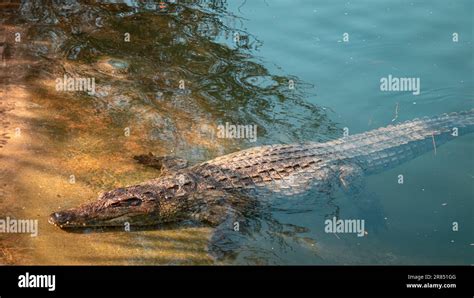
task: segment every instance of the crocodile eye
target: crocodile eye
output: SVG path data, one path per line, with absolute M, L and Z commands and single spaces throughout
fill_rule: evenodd
M 111 206 L 116 207 L 124 207 L 137 206 L 141 205 L 142 201 L 138 198 L 134 197 L 132 198 L 130 198 L 116 202 L 112 203 Z
M 152 198 L 156 195 L 154 193 L 150 192 L 147 192 L 143 193 L 143 196 L 147 198 Z

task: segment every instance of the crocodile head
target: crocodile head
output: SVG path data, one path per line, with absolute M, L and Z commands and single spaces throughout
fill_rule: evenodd
M 151 187 L 150 185 L 137 185 L 124 188 L 120 188 L 101 194 L 98 200 L 78 207 L 62 211 L 55 212 L 50 215 L 49 222 L 61 228 L 109 227 L 117 226 L 123 226 L 127 224 L 138 226 L 154 225 L 160 223 L 174 221 L 179 217 L 179 205 L 177 200 L 170 200 L 170 193 L 164 188 Z

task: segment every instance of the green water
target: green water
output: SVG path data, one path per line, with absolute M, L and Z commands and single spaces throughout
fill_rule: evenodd
M 47 223 L 48 213 L 95 199 L 99 192 L 157 177 L 159 173 L 133 163 L 133 155 L 150 152 L 175 155 L 199 162 L 255 145 L 327 140 L 341 137 L 345 127 L 353 134 L 415 118 L 471 109 L 473 105 L 473 40 L 472 1 L 285 1 L 267 0 L 194 2 L 170 7 L 171 11 L 158 13 L 153 7 L 130 2 L 126 5 L 107 1 L 100 5 L 80 5 L 72 1 L 67 5 L 22 5 L 21 14 L 2 12 L 1 24 L 9 34 L 10 53 L 1 77 L 7 77 L 1 103 L 17 102 L 16 108 L 4 117 L 11 123 L 3 128 L 11 137 L 1 152 L 0 216 L 39 219 L 39 237 L 2 234 L 2 262 L 20 264 L 206 264 L 216 262 L 207 255 L 206 246 L 212 231 L 209 227 L 183 223 L 147 230 L 67 233 Z M 337 214 L 342 218 L 356 218 L 358 210 L 350 196 L 336 190 L 330 197 L 321 198 L 313 191 L 296 201 L 289 199 L 260 219 L 257 229 L 234 249 L 234 254 L 217 263 L 247 264 L 470 264 L 473 260 L 473 136 L 465 136 L 399 167 L 366 179 L 366 191 L 373 199 L 384 222 L 378 222 L 369 214 L 364 215 L 368 232 L 365 238 L 350 234 L 329 234 L 324 231 L 324 220 Z M 258 141 L 218 139 L 212 133 L 217 126 L 226 123 L 258 125 Z M 96 78 L 96 94 L 62 93 L 55 90 L 55 80 L 65 75 Z M 381 92 L 380 78 L 390 76 L 420 78 L 421 92 Z M 22 42 L 16 44 L 11 36 L 20 29 L 24 33 Z M 14 135 L 17 127 L 24 127 L 22 136 Z M 404 185 L 396 182 L 400 174 L 404 175 Z M 458 34 L 459 40 L 453 43 L 453 32 Z M 125 41 L 125 33 L 130 33 L 130 42 Z
M 316 95 L 308 98 L 309 102 L 327 109 L 329 117 L 340 128 L 347 127 L 352 134 L 414 118 L 471 109 L 473 105 L 473 2 L 466 1 L 291 1 L 249 1 L 240 7 L 241 3 L 234 3 L 232 11 L 245 18 L 243 27 L 261 40 L 263 44 L 256 52 L 273 71 L 290 73 L 313 85 Z M 311 228 L 310 236 L 318 240 L 321 247 L 317 258 L 299 248 L 287 254 L 286 262 L 317 263 L 377 263 L 444 264 L 451 263 L 468 264 L 473 262 L 473 155 L 472 136 L 467 136 L 439 149 L 436 156 L 431 153 L 384 173 L 367 179 L 368 188 L 380 200 L 387 223 L 387 229 L 361 240 L 356 237 L 345 237 L 341 239 L 322 233 L 323 220 L 317 211 L 284 219 L 290 222 L 297 222 Z M 381 78 L 390 75 L 402 77 L 420 77 L 421 93 L 416 96 L 409 92 L 382 92 L 379 88 Z M 340 208 L 341 218 L 350 218 L 351 198 L 342 196 L 332 202 Z M 405 175 L 405 184 L 399 185 L 396 179 L 399 174 Z M 453 222 L 458 222 L 460 229 L 456 232 L 452 231 Z M 454 31 L 460 37 L 457 43 L 452 40 Z M 344 33 L 349 33 L 349 42 L 343 42 Z M 398 106 L 398 118 L 392 123 Z

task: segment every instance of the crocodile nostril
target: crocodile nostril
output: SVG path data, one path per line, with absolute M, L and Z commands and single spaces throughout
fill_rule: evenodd
M 50 215 L 49 222 L 53 224 L 59 225 L 63 224 L 67 221 L 68 215 L 62 212 L 55 212 Z

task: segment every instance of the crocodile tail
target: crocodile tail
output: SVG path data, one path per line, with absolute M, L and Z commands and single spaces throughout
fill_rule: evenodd
M 449 141 L 466 134 L 474 132 L 474 108 L 472 110 L 441 115 L 433 117 L 427 117 L 404 122 L 397 125 L 392 125 L 350 137 L 344 138 L 344 144 L 353 144 L 351 150 L 345 150 L 346 154 L 363 168 L 367 174 L 372 174 L 383 171 L 415 158 L 429 151 L 435 151 L 441 145 Z

